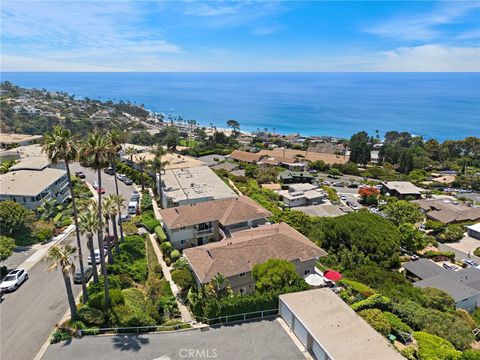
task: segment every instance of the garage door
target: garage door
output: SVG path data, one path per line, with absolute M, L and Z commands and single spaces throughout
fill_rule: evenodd
M 294 327 L 294 333 L 306 348 L 307 344 L 308 333 L 306 329 L 300 322 L 297 318 L 295 318 Z
M 325 355 L 325 353 L 319 345 L 315 340 L 313 340 L 312 347 L 312 349 L 311 350 L 314 355 L 316 360 L 323 360 L 328 358 Z
M 280 309 L 280 314 L 283 319 L 288 325 L 291 329 L 292 327 L 292 323 L 293 315 L 292 313 L 282 301 Z

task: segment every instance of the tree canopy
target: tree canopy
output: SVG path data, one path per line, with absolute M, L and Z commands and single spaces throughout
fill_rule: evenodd
M 13 237 L 30 232 L 32 224 L 36 221 L 34 212 L 19 204 L 15 202 L 11 201 L 2 201 L 0 204 L 0 228 L 3 234 L 9 236 L 13 236 Z
M 421 221 L 424 217 L 424 216 L 419 207 L 415 204 L 404 200 L 399 200 L 401 201 L 392 202 L 387 205 L 384 212 L 389 220 L 390 220 L 398 226 L 405 223 L 409 223 L 414 224 Z
M 0 261 L 4 261 L 5 260 L 12 255 L 13 251 L 15 247 L 15 243 L 14 239 L 11 238 L 3 235 L 0 235 Z
M 303 278 L 297 273 L 294 265 L 287 260 L 277 259 L 270 259 L 263 263 L 255 265 L 252 270 L 252 276 L 256 283 L 256 290 L 263 292 L 282 289 L 288 286 L 292 286 L 304 282 Z

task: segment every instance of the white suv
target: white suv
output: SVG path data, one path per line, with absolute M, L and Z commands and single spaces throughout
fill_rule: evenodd
M 24 282 L 28 279 L 28 273 L 23 269 L 15 269 L 10 272 L 9 272 L 0 285 L 0 290 L 7 292 L 8 291 L 14 291 Z

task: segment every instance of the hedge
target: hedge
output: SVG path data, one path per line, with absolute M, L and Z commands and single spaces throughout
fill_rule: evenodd
M 140 208 L 142 212 L 146 211 L 153 210 L 152 198 L 150 194 L 148 192 L 144 192 L 143 191 L 142 196 L 140 203 Z
M 392 309 L 393 305 L 391 299 L 385 296 L 379 294 L 375 294 L 364 300 L 355 303 L 351 305 L 351 308 L 356 311 L 360 311 L 366 309 L 370 309 L 375 308 L 384 311 L 388 311 Z
M 156 219 L 151 219 L 149 220 L 144 220 L 141 225 L 146 228 L 149 233 L 153 233 L 155 228 L 159 226 L 160 226 L 160 221 Z
M 440 337 L 423 332 L 415 332 L 414 337 L 418 344 L 419 349 L 418 352 L 418 360 L 444 360 L 457 359 L 461 356 L 461 352 L 456 350 L 450 342 Z
M 369 297 L 377 293 L 376 292 L 376 291 L 364 284 L 353 280 L 345 279 L 343 279 L 338 282 L 341 284 L 351 291 L 358 293 L 368 298 Z
M 368 323 L 378 332 L 385 336 L 389 335 L 391 330 L 391 326 L 389 321 L 382 311 L 378 309 L 366 309 L 358 312 L 359 315 Z
M 105 322 L 105 316 L 103 312 L 101 310 L 87 306 L 84 306 L 78 310 L 78 315 L 81 320 L 85 325 L 94 327 L 98 327 L 102 326 Z
M 384 312 L 383 314 L 388 321 L 391 327 L 392 331 L 397 333 L 402 332 L 409 333 L 413 333 L 413 330 L 398 317 L 394 314 L 390 312 Z
M 155 227 L 154 231 L 157 237 L 157 240 L 161 243 L 166 241 L 167 239 L 167 237 L 164 231 L 162 226 L 160 225 L 156 227 Z
M 455 258 L 455 253 L 448 251 L 435 251 L 429 250 L 424 253 L 425 258 L 434 259 L 435 261 L 439 261 L 449 259 L 451 260 Z

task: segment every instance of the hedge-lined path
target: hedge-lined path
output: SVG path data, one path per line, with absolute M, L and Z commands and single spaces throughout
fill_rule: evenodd
M 170 284 L 173 293 L 176 299 L 178 307 L 181 313 L 182 321 L 187 322 L 191 322 L 194 320 L 188 309 L 184 304 L 180 302 L 178 298 L 180 292 L 177 286 L 173 281 L 170 273 L 170 269 L 167 265 L 163 259 L 163 255 L 160 249 L 156 240 L 155 235 L 149 233 L 149 238 L 151 242 L 157 257 L 157 259 L 161 266 L 163 274 L 165 278 Z

